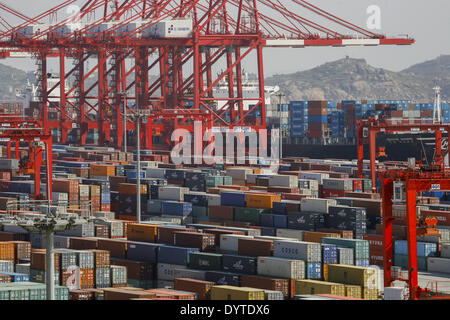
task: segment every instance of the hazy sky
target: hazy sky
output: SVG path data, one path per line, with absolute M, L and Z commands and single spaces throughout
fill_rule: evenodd
M 433 0 L 429 1 L 417 0 L 309 0 L 309 2 L 322 8 L 340 17 L 365 28 L 369 16 L 366 12 L 369 5 L 378 5 L 381 10 L 381 29 L 374 32 L 390 35 L 408 34 L 416 39 L 416 44 L 409 46 L 363 47 L 345 48 L 331 48 L 275 49 L 265 49 L 264 60 L 265 75 L 269 76 L 275 73 L 287 73 L 309 69 L 326 62 L 342 58 L 348 55 L 355 58 L 365 58 L 371 65 L 397 71 L 404 69 L 413 64 L 436 58 L 437 56 L 450 53 L 450 21 L 449 17 L 450 7 L 450 0 Z M 2 0 L 7 4 L 29 16 L 33 16 L 47 9 L 63 2 L 62 0 Z M 19 58 L 13 61 L 9 59 L 0 61 L 25 70 L 34 70 L 34 63 Z M 254 65 L 247 65 L 246 68 L 250 71 L 254 71 Z M 289 4 L 290 0 L 279 0 L 284 4 Z M 297 14 L 302 15 L 302 11 L 298 9 Z

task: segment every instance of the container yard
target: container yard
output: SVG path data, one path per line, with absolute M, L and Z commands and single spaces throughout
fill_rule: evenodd
M 416 41 L 409 37 L 388 37 L 357 27 L 301 0 L 290 3 L 319 16 L 336 32 L 298 16 L 300 8 L 292 9 L 267 1 L 221 3 L 170 1 L 171 7 L 145 1 L 65 1 L 32 19 L 1 3 L 0 8 L 23 20 L 13 28 L 1 31 L 0 46 L 5 59 L 26 58 L 36 62 L 36 84 L 26 102 L 0 103 L 0 300 L 97 300 L 183 300 L 188 307 L 199 299 L 206 306 L 222 301 L 242 301 L 271 303 L 316 300 L 438 300 L 450 297 L 450 218 L 448 153 L 440 144 L 450 129 L 449 105 L 440 101 L 439 89 L 435 87 L 437 103 L 424 104 L 408 100 L 315 100 L 273 104 L 270 99 L 279 88 L 264 86 L 263 47 L 293 49 L 306 47 L 410 45 Z M 435 134 L 436 145 L 430 164 L 405 154 L 403 160 L 381 159 L 375 135 L 411 130 Z M 328 157 L 303 156 L 288 149 L 310 144 L 323 149 L 332 144 L 354 148 L 355 155 Z M 242 68 L 249 56 L 256 57 L 257 84 L 249 84 Z M 79 17 L 63 19 L 60 15 L 74 3 L 82 4 Z M 306 20 L 315 33 L 299 32 Z M 59 75 L 50 73 L 50 62 L 58 64 Z

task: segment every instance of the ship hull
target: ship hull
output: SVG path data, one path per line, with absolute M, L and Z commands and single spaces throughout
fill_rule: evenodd
M 411 134 L 390 134 L 377 136 L 377 147 L 385 147 L 385 152 L 387 155 L 387 160 L 396 161 L 405 161 L 409 158 L 413 157 L 419 159 L 432 161 L 435 151 L 435 141 L 434 134 L 430 133 L 416 134 Z M 357 148 L 355 144 L 337 144 L 325 145 L 303 144 L 283 144 L 283 157 L 306 157 L 320 159 L 332 158 L 341 159 L 357 159 Z M 442 147 L 445 153 L 447 149 L 447 135 L 443 133 L 443 143 Z M 364 155 L 365 159 L 369 159 L 369 147 L 366 143 L 364 146 Z

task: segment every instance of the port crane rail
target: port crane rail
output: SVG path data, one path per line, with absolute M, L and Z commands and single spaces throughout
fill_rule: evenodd
M 435 159 L 434 165 L 444 168 L 445 163 L 442 151 L 442 133 L 445 132 L 450 133 L 450 124 L 434 123 L 428 123 L 421 121 L 401 121 L 395 120 L 395 121 L 384 119 L 372 118 L 358 121 L 357 126 L 357 145 L 358 167 L 358 177 L 363 178 L 364 143 L 364 139 L 368 139 L 370 154 L 370 176 L 372 180 L 372 190 L 375 194 L 376 190 L 376 135 L 380 133 L 414 132 L 418 132 L 422 131 L 435 133 L 436 149 Z M 447 155 L 448 160 L 450 156 L 448 152 Z
M 256 131 L 266 128 L 263 53 L 263 48 L 289 48 L 397 45 L 409 45 L 415 43 L 411 37 L 388 37 L 363 29 L 304 0 L 277 1 L 267 0 L 203 0 L 197 1 L 187 0 L 179 2 L 172 0 L 84 0 L 77 15 L 68 18 L 65 12 L 69 6 L 81 3 L 75 0 L 68 0 L 0 34 L 0 57 L 31 56 L 37 61 L 39 89 L 38 103 L 43 128 L 61 130 L 61 143 L 66 143 L 70 132 L 76 132 L 80 144 L 86 144 L 88 130 L 97 130 L 99 134 L 98 145 L 110 144 L 121 148 L 125 130 L 136 130 L 136 124 L 132 121 L 123 122 L 121 109 L 124 98 L 121 92 L 127 92 L 125 98 L 136 106 L 126 109 L 130 115 L 137 109 L 160 110 L 175 109 L 208 112 L 212 115 L 214 127 L 230 128 L 245 127 Z M 183 36 L 146 36 L 159 22 L 170 21 L 175 29 L 177 20 L 192 19 L 192 32 Z M 258 93 L 251 98 L 244 95 L 242 65 L 256 56 Z M 60 78 L 57 84 L 47 87 L 49 57 L 58 57 Z M 222 98 L 212 90 L 222 80 L 227 80 L 227 90 Z M 169 119 L 165 134 L 170 135 L 167 130 L 185 124 L 180 120 L 176 123 Z M 143 126 L 151 138 L 153 133 L 149 122 Z M 49 119 L 49 112 L 58 114 L 57 120 Z M 143 139 L 143 145 L 150 148 L 150 139 Z M 66 87 L 66 80 L 73 78 L 74 82 Z M 69 58 L 74 66 L 66 67 Z M 219 101 L 226 101 L 222 107 L 218 107 Z M 320 24 L 313 19 L 320 19 L 325 22 Z M 96 82 L 87 82 L 93 76 Z M 244 104 L 254 104 L 247 109 Z
M 430 169 L 418 166 L 402 170 L 384 170 L 378 174 L 382 183 L 381 197 L 382 201 L 383 235 L 384 239 L 384 286 L 389 287 L 394 280 L 402 280 L 407 282 L 409 290 L 409 298 L 416 300 L 426 297 L 430 298 L 434 290 L 426 288 L 420 288 L 418 283 L 417 242 L 417 236 L 418 232 L 423 234 L 422 230 L 418 231 L 418 226 L 416 208 L 416 197 L 419 192 L 433 190 L 450 190 L 450 170 L 435 165 Z M 392 225 L 395 220 L 405 221 L 407 228 L 408 269 L 406 278 L 395 279 L 392 275 L 393 255 L 393 242 Z M 404 184 L 404 191 L 406 195 L 406 215 L 403 217 L 397 217 L 393 216 L 392 208 L 394 195 L 394 182 L 400 182 Z M 439 295 L 436 288 L 436 292 L 433 298 L 445 299 L 444 295 Z

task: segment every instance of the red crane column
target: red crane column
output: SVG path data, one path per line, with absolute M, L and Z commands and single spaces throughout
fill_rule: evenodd
M 65 82 L 66 78 L 65 65 L 65 52 L 64 48 L 60 48 L 60 53 L 59 51 L 60 59 L 59 63 L 60 67 L 60 107 L 62 111 L 61 114 L 60 120 L 61 140 L 61 144 L 65 145 L 67 141 L 68 130 L 65 124 L 67 121 L 66 116 L 67 112 L 66 103 L 66 94 L 65 90 L 66 90 Z M 69 116 L 72 117 L 72 114 Z
M 393 240 L 392 225 L 393 221 L 392 210 L 393 186 L 393 180 L 382 177 L 382 189 L 381 193 L 382 201 L 382 211 L 383 227 L 384 249 L 384 286 L 388 288 L 391 284 L 392 277 L 391 272 L 391 268 L 393 264 Z
M 36 147 L 35 149 L 34 147 L 33 158 L 34 158 L 33 162 L 34 176 L 35 189 L 34 196 L 37 200 L 40 195 L 40 176 L 41 168 L 43 161 L 43 151 L 42 147 Z
M 363 127 L 359 125 L 357 128 L 357 147 L 358 167 L 358 176 L 359 178 L 363 178 L 363 168 L 364 154 Z
M 41 75 L 42 97 L 42 123 L 44 130 L 49 130 L 47 131 L 51 132 L 51 128 L 49 128 L 48 121 L 48 86 L 47 65 L 47 56 L 46 54 L 42 49 L 40 53 L 41 65 L 41 69 L 42 75 Z
M 371 128 L 369 130 L 369 136 L 370 156 L 370 165 L 372 184 L 372 192 L 376 194 L 376 163 L 375 165 L 376 157 L 376 135 L 377 131 L 375 129 Z
M 105 84 L 107 83 L 106 74 L 106 54 L 104 49 L 99 49 L 98 52 L 98 103 L 97 107 L 98 109 L 97 113 L 98 131 L 99 138 L 98 143 L 102 147 L 104 145 L 107 139 L 105 129 L 105 125 L 107 122 L 105 119 L 105 109 L 107 101 L 106 100 L 106 91 L 107 87 Z
M 417 228 L 416 205 L 416 199 L 417 193 L 416 186 L 407 179 L 406 182 L 406 195 L 407 209 L 405 221 L 407 225 L 408 258 L 408 269 L 410 285 L 410 297 L 419 298 L 418 293 L 416 289 L 418 285 L 417 262 Z

